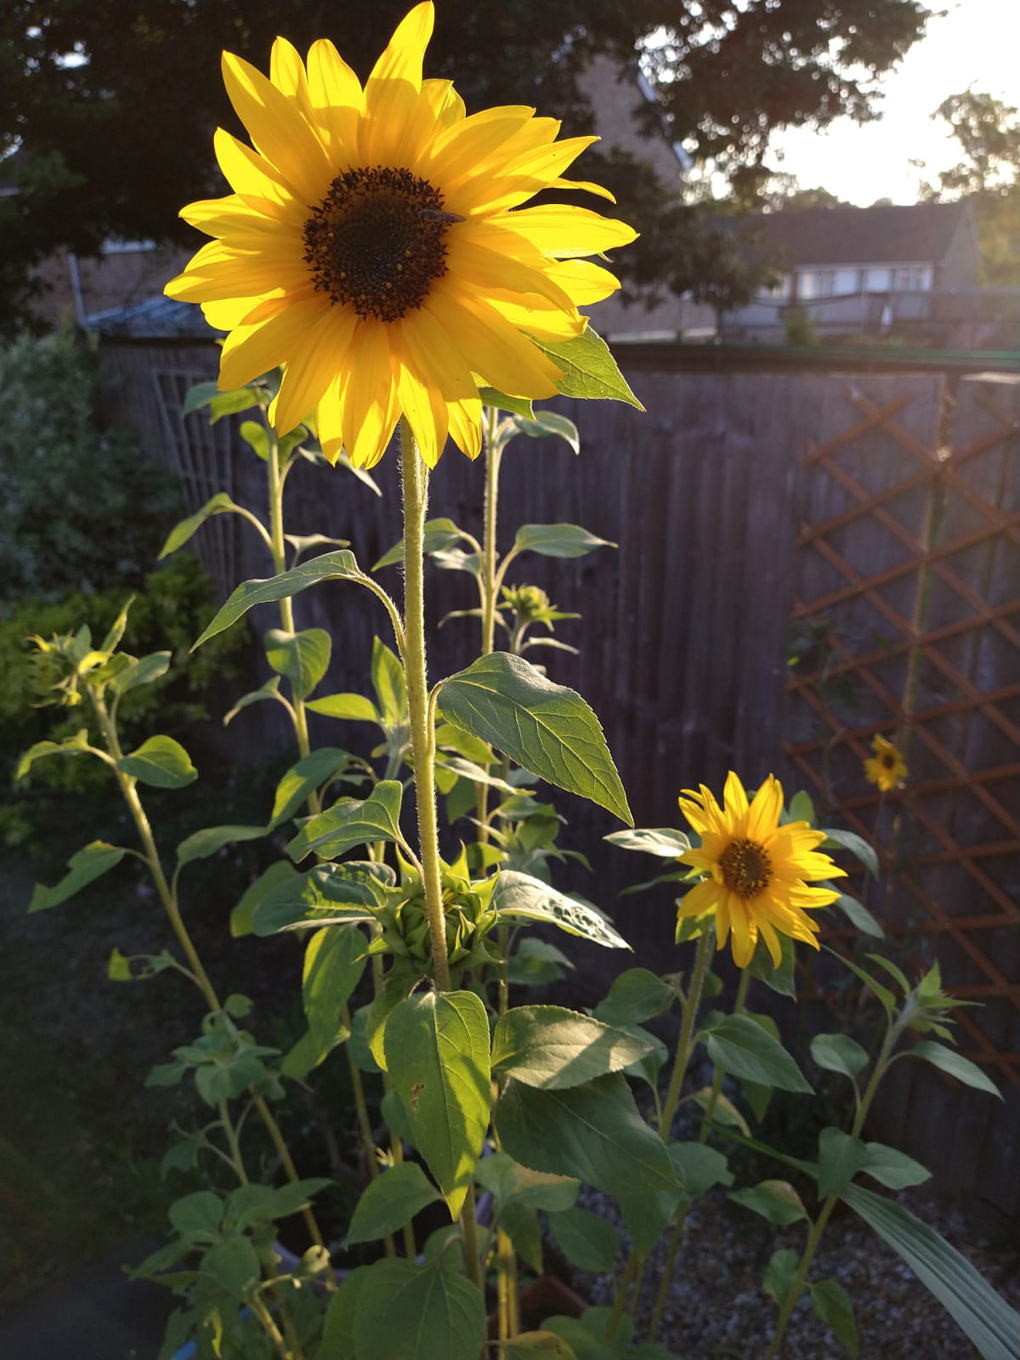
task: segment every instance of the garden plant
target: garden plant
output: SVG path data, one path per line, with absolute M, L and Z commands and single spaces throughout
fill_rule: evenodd
M 142 861 L 168 928 L 166 949 L 151 957 L 112 955 L 111 979 L 181 989 L 198 1032 L 151 1072 L 149 1085 L 194 1087 L 191 1125 L 176 1127 L 165 1172 L 207 1179 L 172 1203 L 169 1239 L 134 1274 L 162 1281 L 178 1296 L 161 1354 L 294 1360 L 523 1360 L 674 1356 L 662 1327 L 665 1298 L 692 1202 L 718 1186 L 743 1210 L 778 1226 L 803 1223 L 803 1248 L 773 1253 L 761 1284 L 777 1308 L 770 1334 L 747 1338 L 747 1357 L 779 1357 L 793 1310 L 803 1295 L 850 1355 L 860 1353 L 852 1303 L 837 1280 L 816 1278 L 812 1261 L 835 1206 L 847 1205 L 912 1267 L 987 1360 L 1020 1356 L 1020 1318 L 940 1235 L 874 1185 L 896 1191 L 928 1179 L 916 1160 L 866 1137 L 867 1112 L 890 1067 L 903 1059 L 930 1062 L 988 1097 L 996 1087 L 952 1046 L 952 1008 L 936 966 L 911 979 L 881 953 L 882 928 L 843 887 L 842 855 L 877 873 L 874 851 L 850 832 L 818 826 L 805 794 L 789 801 L 772 775 L 752 791 L 731 771 L 720 794 L 678 770 L 679 826 L 637 830 L 596 714 L 528 658 L 567 646 L 552 630 L 567 618 L 539 587 L 509 577 L 531 554 L 570 559 L 612 547 L 589 531 L 557 519 L 518 527 L 508 551 L 498 518 L 500 466 L 516 438 L 556 437 L 580 451 L 574 424 L 531 403 L 560 394 L 637 403 L 603 343 L 577 311 L 617 286 L 607 268 L 588 259 L 634 238 L 626 224 L 573 205 L 522 206 L 543 189 L 603 191 L 562 177 L 592 138 L 557 140 L 558 124 L 520 106 L 467 114 L 451 82 L 421 78 L 434 12 L 427 2 L 406 15 L 364 86 L 325 39 L 302 58 L 283 38 L 273 46 L 269 78 L 228 53 L 223 79 L 254 146 L 217 131 L 216 153 L 233 193 L 183 210 L 211 239 L 167 289 L 225 332 L 219 382 L 194 389 L 184 411 L 241 418 L 240 435 L 266 469 L 266 505 L 260 514 L 220 493 L 170 533 L 164 555 L 182 548 L 213 514 L 240 514 L 263 543 L 269 575 L 240 584 L 194 644 L 200 648 L 258 605 L 278 605 L 280 622 L 263 635 L 270 680 L 236 700 L 230 722 L 256 702 L 279 706 L 292 729 L 294 759 L 260 825 L 212 825 L 169 847 L 147 817 L 146 789 L 186 790 L 198 775 L 183 743 L 158 731 L 125 751 L 118 714 L 123 698 L 166 673 L 170 653 L 130 654 L 130 601 L 103 639 L 87 628 L 34 639 L 45 700 L 89 715 L 74 735 L 37 742 L 20 760 L 19 777 L 52 756 L 99 762 L 121 791 L 136 833 L 132 845 L 86 844 L 54 887 L 37 886 L 30 910 L 53 909 L 129 857 Z M 571 951 L 628 948 L 604 906 L 553 886 L 557 865 L 583 848 L 562 849 L 554 789 L 589 798 L 624 824 L 608 838 L 618 850 L 654 857 L 680 898 L 661 930 L 668 969 L 624 968 L 593 1012 L 526 1002 L 529 987 L 555 996 L 569 965 L 551 930 L 572 935 Z M 815 1066 L 847 1083 L 847 1125 L 824 1127 L 811 1160 L 754 1136 L 776 1090 L 810 1102 L 814 1092 L 772 1017 L 796 1001 L 796 951 L 819 950 L 820 920 L 839 910 L 868 938 L 853 959 L 822 955 L 871 995 L 875 1034 L 817 1033 L 810 1046 Z M 233 937 L 285 935 L 303 952 L 303 1033 L 285 1052 L 269 1040 L 248 999 L 199 955 L 187 924 L 206 860 L 234 843 L 266 840 L 280 857 L 230 904 Z M 368 571 L 335 536 L 285 530 L 284 487 L 298 461 L 314 463 L 317 476 L 368 475 L 398 427 L 405 536 Z M 315 1088 L 325 1063 L 346 1062 L 361 1147 L 358 1202 L 338 1230 L 326 1220 L 330 1179 L 298 1164 L 279 1117 L 300 1088 Z M 296 627 L 293 598 L 309 589 L 341 590 L 380 619 L 364 693 L 329 693 L 330 633 Z M 473 578 L 479 601 L 452 626 L 477 630 L 478 659 L 452 676 L 429 676 L 425 650 L 426 562 Z M 613 1305 L 535 1314 L 522 1278 L 540 1273 L 549 1241 L 581 1270 L 616 1274 Z M 481 539 L 427 510 L 429 475 L 449 438 L 478 466 Z M 376 729 L 370 757 L 310 742 L 308 713 Z M 770 1161 L 774 1177 L 738 1187 L 731 1161 L 743 1149 Z M 728 1010 L 712 963 L 728 945 L 740 979 Z M 591 1188 L 617 1201 L 622 1230 L 577 1203 Z M 683 1082 L 700 1044 L 715 1072 L 707 1087 L 688 1093 Z M 650 1279 L 644 1262 L 665 1235 L 668 1267 Z M 680 1105 L 697 1110 L 695 1137 L 678 1136 Z M 652 1308 L 643 1333 L 634 1323 L 642 1296 Z M 402 601 L 384 585 L 402 567 Z

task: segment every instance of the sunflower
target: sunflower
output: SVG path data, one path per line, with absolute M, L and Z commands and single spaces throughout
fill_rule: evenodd
M 865 775 L 869 783 L 876 785 L 883 792 L 890 791 L 907 778 L 908 770 L 904 758 L 897 747 L 879 734 L 874 734 L 872 746 L 875 755 L 864 760 Z
M 219 129 L 214 142 L 219 164 L 234 193 L 183 208 L 181 217 L 212 238 L 164 290 L 173 298 L 200 303 L 211 326 L 230 332 L 223 345 L 218 385 L 228 391 L 283 363 L 286 371 L 269 416 L 281 435 L 315 414 L 318 438 L 331 462 L 343 447 L 356 466 L 371 466 L 382 456 L 400 413 L 407 417 L 426 464 L 436 465 L 448 435 L 472 459 L 481 449 L 479 384 L 522 398 L 554 396 L 562 370 L 540 346 L 581 336 L 588 324 L 577 308 L 606 297 L 620 285 L 608 270 L 582 258 L 628 243 L 637 235 L 628 225 L 575 205 L 520 206 L 542 189 L 586 190 L 615 201 L 598 185 L 566 180 L 561 175 L 596 137 L 557 140 L 560 124 L 524 106 L 497 107 L 468 115 L 450 80 L 422 79 L 423 55 L 434 26 L 433 4 L 421 3 L 407 13 L 363 86 L 329 40 L 316 41 L 303 62 L 293 45 L 279 37 L 273 44 L 269 79 L 239 57 L 224 52 L 222 66 L 227 93 L 255 149 Z
M 708 874 L 678 903 L 678 918 L 714 914 L 718 948 L 722 949 L 732 929 L 732 954 L 739 968 L 749 965 L 760 933 L 777 968 L 782 960 L 777 931 L 817 947 L 817 926 L 805 911 L 834 902 L 840 894 L 830 889 L 807 886 L 809 881 L 845 875 L 828 856 L 815 851 L 827 837 L 803 821 L 779 825 L 784 799 L 780 783 L 770 774 L 750 802 L 736 773 L 728 773 L 722 808 L 703 784 L 699 793 L 686 789 L 678 804 L 691 826 L 701 836 L 701 845 L 682 854 L 680 860 Z

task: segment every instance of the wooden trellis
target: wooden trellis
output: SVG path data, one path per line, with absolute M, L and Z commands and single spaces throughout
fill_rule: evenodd
M 958 1011 L 962 1046 L 1000 1082 L 1020 1088 L 1020 448 L 1020 382 L 977 376 L 951 390 L 943 377 L 918 378 L 913 389 L 888 400 L 844 381 L 833 384 L 825 411 L 823 439 L 809 447 L 802 474 L 806 500 L 798 542 L 799 588 L 793 611 L 794 626 L 814 622 L 814 652 L 790 676 L 786 754 L 818 796 L 879 848 L 884 870 L 880 886 L 856 883 L 908 959 L 918 964 L 937 957 L 957 996 L 983 1002 L 980 1009 Z M 864 780 L 863 763 L 876 732 L 901 746 L 910 768 L 905 787 L 883 795 Z

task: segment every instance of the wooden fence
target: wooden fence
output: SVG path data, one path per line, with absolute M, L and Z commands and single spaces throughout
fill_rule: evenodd
M 1008 1089 L 1005 1108 L 947 1086 L 919 1064 L 905 1062 L 881 1111 L 882 1135 L 1015 1213 L 1020 1206 L 1020 1171 L 1005 1166 L 1020 1139 L 1020 943 L 1014 899 L 1020 875 L 1018 572 L 1020 379 L 939 373 L 676 372 L 646 355 L 628 374 L 648 413 L 603 403 L 557 403 L 581 428 L 582 455 L 555 441 L 518 440 L 505 460 L 499 507 L 504 551 L 519 524 L 568 520 L 620 545 L 575 561 L 524 559 L 513 579 L 543 585 L 560 607 L 584 614 L 558 634 L 581 647 L 581 656 L 536 652 L 554 679 L 580 690 L 601 718 L 639 825 L 676 825 L 678 790 L 701 781 L 718 789 L 730 767 L 752 786 L 773 769 L 793 788 L 805 787 L 881 847 L 885 869 L 880 890 L 857 885 L 890 928 L 908 966 L 939 956 L 948 987 L 986 1003 L 981 1011 L 961 1012 L 963 1046 Z M 255 510 L 264 504 L 263 465 L 231 438 L 227 420 L 210 429 L 202 416 L 179 419 L 183 392 L 215 371 L 215 350 L 109 345 L 104 348 L 117 406 L 160 459 L 182 475 L 192 509 L 221 488 Z M 400 535 L 396 458 L 390 453 L 377 468 L 381 499 L 349 475 L 299 468 L 288 487 L 287 528 L 349 538 L 362 566 L 370 566 Z M 613 819 L 579 800 L 556 795 L 568 821 L 562 840 L 589 853 L 596 873 L 566 881 L 610 909 L 641 959 L 660 966 L 672 926 L 671 898 L 665 890 L 616 903 L 618 889 L 656 867 L 603 844 Z M 340 583 L 298 597 L 298 627 L 327 626 L 334 633 L 334 663 L 323 691 L 362 687 L 373 634 L 385 635 L 385 617 Z M 436 571 L 431 580 L 430 671 L 434 677 L 461 668 L 475 653 L 471 622 L 434 627 L 443 612 L 475 603 L 467 576 Z M 196 545 L 224 595 L 237 581 L 271 571 L 262 545 L 242 521 L 223 516 L 201 530 Z M 449 449 L 432 480 L 432 510 L 481 533 L 482 469 Z M 881 800 L 863 781 L 861 760 L 874 731 L 905 740 L 911 771 L 907 791 Z M 262 704 L 236 720 L 247 750 L 283 737 Z M 790 671 L 790 635 L 813 623 L 822 648 Z M 608 974 L 585 955 L 585 980 L 595 1000 Z M 354 744 L 356 732 L 333 725 L 317 735 Z

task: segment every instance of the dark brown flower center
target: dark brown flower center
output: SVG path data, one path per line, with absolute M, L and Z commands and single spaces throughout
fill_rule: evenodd
M 759 895 L 771 880 L 771 861 L 764 847 L 748 838 L 731 841 L 722 855 L 719 862 L 725 885 L 744 899 Z
M 892 769 L 895 764 L 895 753 L 890 751 L 883 751 L 880 757 L 880 762 L 883 767 L 887 769 Z
M 447 272 L 445 236 L 450 223 L 461 219 L 443 211 L 443 197 L 431 184 L 405 169 L 377 167 L 348 170 L 334 179 L 325 198 L 313 211 L 304 228 L 305 256 L 318 291 L 327 293 L 332 303 L 350 303 L 360 317 L 392 321 L 421 306 L 432 284 Z

